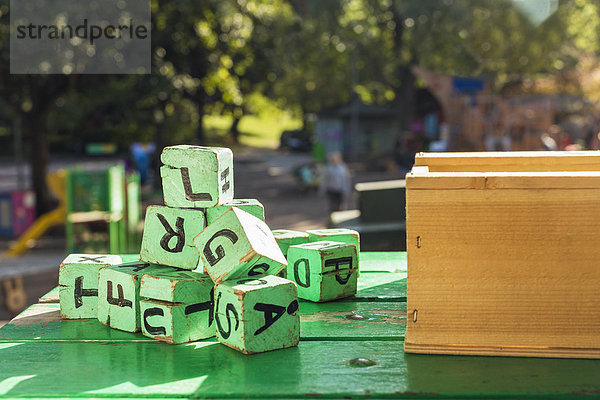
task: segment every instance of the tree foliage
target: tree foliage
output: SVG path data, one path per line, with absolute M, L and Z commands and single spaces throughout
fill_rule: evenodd
M 153 141 L 160 147 L 167 144 L 206 140 L 202 122 L 206 112 L 233 116 L 232 135 L 237 140 L 237 123 L 245 115 L 256 112 L 252 98 L 268 98 L 274 103 L 301 116 L 360 97 L 363 101 L 394 105 L 403 117 L 401 129 L 410 121 L 415 85 L 410 66 L 417 65 L 442 74 L 485 77 L 495 88 L 541 76 L 557 76 L 562 89 L 594 97 L 589 88 L 600 88 L 600 82 L 590 81 L 600 49 L 597 38 L 600 33 L 600 8 L 593 0 L 560 0 L 557 10 L 540 23 L 532 20 L 516 4 L 516 0 L 342 0 L 152 0 L 152 74 L 139 76 L 9 75 L 8 5 L 0 5 L 0 118 L 12 128 L 12 121 L 20 119 L 30 150 L 34 185 L 41 211 L 47 209 L 48 199 L 44 183 L 49 146 L 70 150 L 81 149 L 85 143 L 98 140 L 116 142 L 124 150 L 132 141 Z

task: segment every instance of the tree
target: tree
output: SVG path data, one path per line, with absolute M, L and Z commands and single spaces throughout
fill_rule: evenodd
M 23 136 L 29 147 L 32 187 L 35 193 L 36 201 L 36 210 L 39 215 L 51 209 L 51 200 L 46 184 L 47 166 L 49 157 L 46 127 L 48 115 L 56 105 L 56 100 L 69 89 L 69 85 L 74 83 L 75 78 L 67 76 L 10 75 L 9 22 L 9 12 L 1 12 L 0 21 L 0 100 L 9 117 L 22 122 Z

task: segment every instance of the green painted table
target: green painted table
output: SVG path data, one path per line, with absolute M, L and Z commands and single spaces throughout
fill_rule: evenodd
M 110 329 L 94 320 L 60 321 L 56 291 L 51 292 L 0 330 L 0 398 L 68 397 L 73 398 L 284 398 L 340 398 L 447 397 L 451 398 L 600 397 L 600 361 L 528 358 L 435 356 L 403 354 L 403 341 L 406 318 L 406 258 L 404 253 L 362 253 L 358 294 L 356 298 L 321 304 L 301 302 L 301 341 L 299 347 L 247 356 L 210 340 L 181 345 L 169 345 L 134 334 Z M 375 365 L 363 367 L 351 366 L 357 357 L 372 360 Z

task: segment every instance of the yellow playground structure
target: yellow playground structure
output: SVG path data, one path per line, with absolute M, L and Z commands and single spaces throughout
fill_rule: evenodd
M 17 258 L 34 246 L 36 241 L 53 227 L 64 225 L 66 237 L 66 252 L 99 253 L 132 253 L 139 252 L 142 228 L 141 213 L 141 194 L 139 173 L 125 175 L 124 165 L 118 164 L 106 168 L 92 169 L 80 166 L 57 170 L 47 176 L 47 185 L 59 202 L 57 208 L 41 216 L 4 252 L 0 254 L 0 258 Z
M 40 216 L 8 249 L 0 255 L 3 258 L 12 258 L 20 256 L 33 246 L 35 240 L 42 236 L 47 230 L 55 226 L 65 224 L 66 216 L 66 204 L 65 181 L 66 172 L 63 168 L 52 173 L 47 176 L 47 183 L 49 188 L 60 202 L 57 208 Z

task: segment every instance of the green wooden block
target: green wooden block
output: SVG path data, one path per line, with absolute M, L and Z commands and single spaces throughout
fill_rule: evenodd
M 323 241 L 291 246 L 288 250 L 288 260 L 287 277 L 298 285 L 298 294 L 300 298 L 316 302 L 323 302 L 353 296 L 357 290 L 358 265 L 356 247 L 350 244 L 327 241 Z
M 166 206 L 185 208 L 202 208 L 211 207 L 233 200 L 234 189 L 233 174 L 233 156 L 231 150 L 227 148 L 182 145 L 163 148 L 160 161 L 164 164 L 161 168 L 164 201 Z
M 217 327 L 217 339 L 222 343 L 245 354 L 249 354 L 297 346 L 299 341 L 300 325 L 298 311 L 298 302 L 296 285 L 289 280 L 271 275 L 261 275 L 256 277 L 237 280 L 228 280 L 216 286 L 215 291 L 215 320 Z
M 152 272 L 162 267 L 140 262 L 129 263 L 101 268 L 99 272 L 98 295 L 98 321 L 113 328 L 131 332 L 136 332 L 140 330 L 140 316 L 139 312 L 140 288 L 140 279 L 143 274 Z
M 272 232 L 283 254 L 287 259 L 287 253 L 289 246 L 294 245 L 301 244 L 309 242 L 309 237 L 307 233 L 298 231 L 280 229 L 282 230 L 273 230 Z M 283 269 L 278 275 L 279 276 L 285 278 L 287 277 L 287 269 Z
M 287 257 L 287 253 L 289 246 L 307 243 L 309 242 L 309 236 L 307 233 L 298 231 L 281 229 L 282 230 L 272 230 L 273 235 L 277 242 L 283 254 Z
M 206 209 L 206 214 L 207 224 L 211 224 L 213 222 L 231 207 L 236 207 L 251 214 L 260 219 L 264 221 L 265 220 L 264 213 L 264 206 L 256 199 L 233 199 L 233 200 L 221 205 L 216 206 L 212 207 Z
M 146 298 L 150 299 L 176 303 L 188 303 L 192 304 L 209 297 L 210 293 L 214 289 L 214 284 L 208 275 L 168 267 L 168 268 L 155 269 L 149 273 L 146 273 L 142 276 L 140 284 L 140 296 Z
M 149 206 L 147 210 L 140 254 L 140 259 L 146 262 L 191 270 L 197 268 L 200 256 L 193 243 L 193 238 L 205 228 L 205 213 L 198 209 L 184 209 L 161 206 Z
M 141 323 L 142 333 L 147 336 L 170 343 L 181 343 L 203 339 L 215 336 L 215 326 L 213 322 L 214 308 L 213 296 L 214 290 L 214 284 L 208 275 L 200 274 L 191 271 L 173 270 L 169 268 L 151 272 L 142 276 L 140 287 L 140 296 L 147 299 L 141 300 Z
M 211 289 L 207 298 L 203 302 L 191 303 L 174 303 L 148 299 L 140 299 L 141 328 L 143 335 L 162 341 L 173 344 L 184 343 L 209 338 L 215 336 L 216 329 L 213 320 L 214 307 L 212 296 L 213 292 Z
M 68 319 L 72 319 L 97 318 L 98 293 L 98 276 L 99 270 L 103 267 L 122 263 L 121 257 L 113 255 L 89 254 L 71 254 L 64 259 L 59 268 L 59 293 L 60 311 L 63 318 Z
M 197 236 L 193 241 L 201 256 L 201 260 L 197 272 L 206 271 L 216 284 L 228 279 L 240 279 L 263 274 L 278 274 L 287 264 L 286 260 L 278 246 L 269 228 L 264 222 L 252 215 L 233 206 Z
M 360 237 L 359 232 L 350 229 L 340 228 L 336 228 L 334 229 L 323 229 L 307 230 L 306 232 L 309 236 L 309 242 L 327 241 L 331 241 L 335 242 L 353 244 L 356 248 L 358 253 L 360 253 Z

